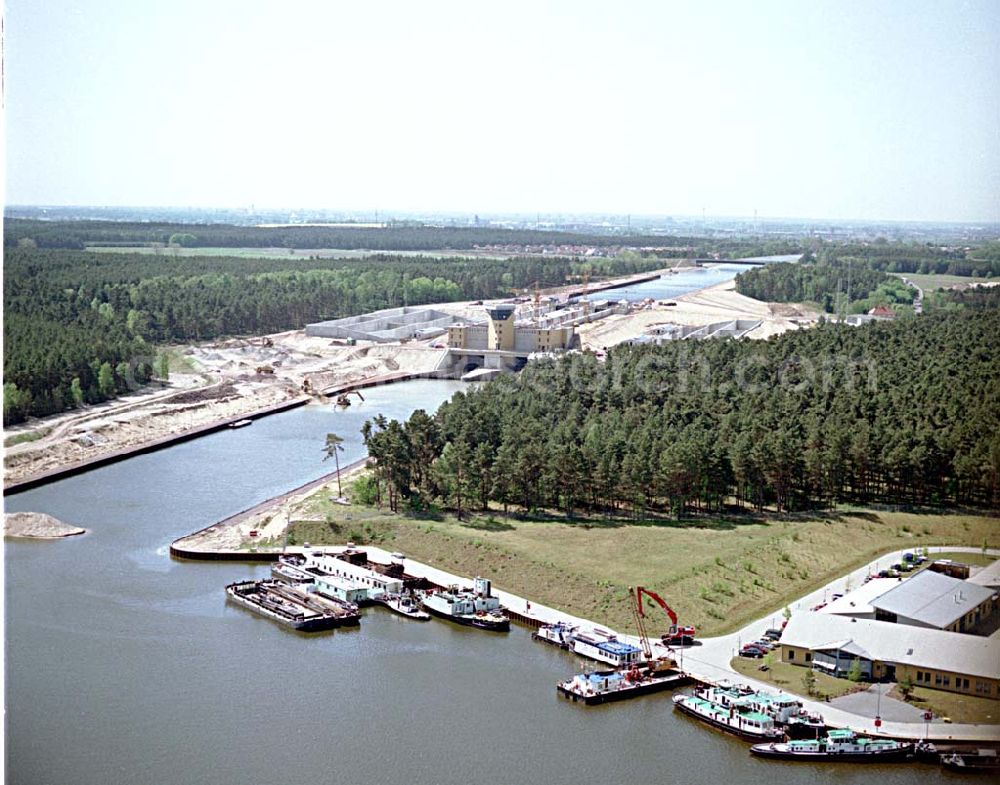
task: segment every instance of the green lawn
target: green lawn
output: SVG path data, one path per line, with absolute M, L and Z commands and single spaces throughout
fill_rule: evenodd
M 906 278 L 925 291 L 931 291 L 961 283 L 973 283 L 986 281 L 991 279 L 986 279 L 967 276 L 960 276 L 945 274 L 924 274 L 902 273 L 892 273 L 898 277 Z
M 937 717 L 946 717 L 957 723 L 977 723 L 996 724 L 1000 723 L 1000 700 L 977 696 L 969 696 L 921 687 L 914 687 L 909 702 L 920 709 L 931 710 Z
M 11 447 L 18 444 L 35 441 L 42 438 L 49 432 L 48 427 L 33 431 L 26 431 L 9 436 L 4 439 L 4 447 Z
M 730 663 L 734 670 L 745 676 L 768 683 L 784 691 L 806 697 L 804 676 L 811 670 L 805 667 L 777 661 L 777 652 L 775 652 L 775 662 L 765 671 L 760 670 L 762 660 L 739 657 L 735 657 Z M 827 674 L 812 669 L 815 680 L 814 700 L 832 699 L 865 688 L 864 684 L 854 683 L 847 679 L 836 678 Z

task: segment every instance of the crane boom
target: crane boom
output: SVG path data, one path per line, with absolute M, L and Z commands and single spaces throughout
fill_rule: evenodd
M 678 623 L 678 618 L 676 614 L 659 595 L 652 591 L 640 586 L 636 588 L 637 606 L 638 612 L 640 616 L 645 616 L 642 606 L 642 598 L 643 594 L 647 595 L 651 600 L 655 602 L 661 607 L 671 620 L 670 636 L 693 636 L 697 633 L 693 626 L 680 626 Z
M 678 623 L 678 618 L 676 614 L 659 595 L 643 587 L 637 587 L 638 607 L 640 615 L 645 615 L 642 608 L 642 594 L 646 595 L 663 609 L 671 620 L 672 624 L 676 626 Z
M 644 616 L 641 609 L 641 596 L 642 588 L 633 589 L 633 587 L 629 587 L 629 591 L 633 615 L 635 619 L 641 647 L 647 663 L 651 663 L 653 658 L 652 652 L 643 620 Z

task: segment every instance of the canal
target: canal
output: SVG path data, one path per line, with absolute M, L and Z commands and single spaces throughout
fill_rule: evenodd
M 6 780 L 13 785 L 163 785 L 271 783 L 414 785 L 631 782 L 734 783 L 758 781 L 900 784 L 939 773 L 932 768 L 777 765 L 749 758 L 747 745 L 674 715 L 666 694 L 591 710 L 558 700 L 554 684 L 578 667 L 575 657 L 535 642 L 522 628 L 502 636 L 437 622 L 415 623 L 378 608 L 367 609 L 360 628 L 308 637 L 288 631 L 225 602 L 224 584 L 243 578 L 268 576 L 266 565 L 176 562 L 167 555 L 170 541 L 330 470 L 320 459 L 326 432 L 344 435 L 347 461 L 363 456 L 358 430 L 365 419 L 379 412 L 399 419 L 417 408 L 432 409 L 463 386 L 458 382 L 415 381 L 364 391 L 367 400 L 346 410 L 310 406 L 89 472 L 7 498 L 7 510 L 40 510 L 89 529 L 88 535 L 55 542 L 8 541 L 6 552 Z

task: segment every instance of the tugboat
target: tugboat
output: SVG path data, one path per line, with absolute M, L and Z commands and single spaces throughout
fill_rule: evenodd
M 915 753 L 914 745 L 887 739 L 874 739 L 860 736 L 850 729 L 830 730 L 826 737 L 813 740 L 798 740 L 785 743 L 756 744 L 751 747 L 751 753 L 760 757 L 798 761 L 883 762 L 894 762 L 912 759 Z
M 751 705 L 750 696 L 737 690 L 720 687 L 697 688 L 692 695 L 675 695 L 672 700 L 675 708 L 718 729 L 747 740 L 760 742 L 783 741 L 786 734 L 776 723 L 774 718 L 757 710 Z
M 422 603 L 423 609 L 438 617 L 460 624 L 486 630 L 502 632 L 510 630 L 510 620 L 500 609 L 499 599 L 491 595 L 491 581 L 476 576 L 473 591 L 462 591 L 456 586 L 451 586 L 448 590 L 425 594 Z

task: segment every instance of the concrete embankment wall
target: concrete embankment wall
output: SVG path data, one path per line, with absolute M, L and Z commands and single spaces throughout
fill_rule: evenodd
M 226 428 L 231 424 L 244 419 L 258 419 L 268 415 L 286 411 L 302 406 L 312 399 L 308 396 L 301 396 L 261 409 L 217 421 L 135 446 L 100 455 L 88 460 L 75 463 L 35 475 L 6 485 L 3 491 L 4 495 L 10 495 L 127 459 L 139 455 L 156 451 L 178 443 L 194 439 Z
M 200 542 L 220 528 L 236 526 L 249 518 L 280 506 L 293 497 L 313 490 L 335 480 L 338 474 L 334 471 L 260 503 L 210 525 L 201 530 L 185 536 L 171 543 L 169 551 L 172 557 L 187 560 L 214 561 L 272 562 L 277 560 L 280 551 L 222 550 L 217 547 L 204 545 Z M 348 472 L 364 466 L 369 460 L 365 457 L 341 467 L 340 471 L 341 477 Z

